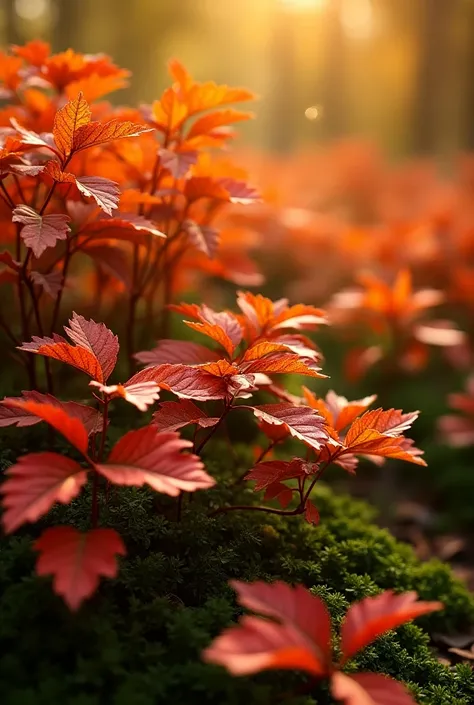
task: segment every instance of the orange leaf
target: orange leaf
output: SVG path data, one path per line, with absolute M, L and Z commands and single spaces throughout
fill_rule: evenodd
M 75 99 L 69 102 L 57 112 L 54 121 L 53 132 L 55 143 L 65 157 L 69 157 L 73 151 L 76 133 L 82 127 L 84 127 L 90 123 L 91 113 L 87 102 L 81 93 Z
M 110 75 L 104 76 L 94 73 L 88 76 L 72 82 L 68 84 L 65 91 L 69 100 L 73 100 L 80 93 L 84 96 L 85 100 L 91 103 L 110 93 L 128 86 L 128 82 L 122 75 Z
M 95 409 L 86 405 L 74 402 L 62 402 L 55 397 L 49 394 L 44 394 L 34 391 L 22 391 L 22 397 L 16 398 L 6 398 L 0 402 L 0 427 L 15 425 L 18 427 L 23 427 L 37 424 L 44 420 L 21 408 L 11 406 L 10 401 L 33 401 L 52 405 L 63 409 L 69 416 L 77 418 L 84 424 L 89 435 L 96 433 L 102 428 L 102 415 Z
M 2 521 L 6 532 L 10 533 L 26 522 L 34 522 L 49 511 L 56 501 L 66 504 L 78 495 L 87 478 L 86 471 L 75 461 L 59 454 L 50 452 L 29 454 L 21 457 L 15 464 L 6 470 L 7 479 L 2 485 L 0 491 L 4 495 L 3 502 L 4 511 Z
M 202 463 L 196 455 L 181 452 L 192 446 L 191 442 L 180 438 L 178 434 L 173 432 L 159 433 L 155 425 L 149 425 L 138 430 L 129 432 L 119 440 L 112 450 L 106 464 L 97 465 L 98 471 L 114 484 L 140 486 L 147 484 L 155 490 L 175 497 L 182 491 L 191 492 L 200 489 L 205 489 L 213 486 L 215 482 L 205 471 Z
M 47 403 L 17 399 L 8 399 L 9 407 L 21 409 L 45 421 L 56 430 L 60 433 L 78 450 L 84 454 L 87 452 L 88 442 L 88 434 L 84 425 L 80 419 L 69 415 L 63 408 Z
M 94 529 L 86 533 L 82 533 L 69 526 L 47 528 L 35 543 L 35 549 L 40 553 L 36 567 L 38 575 L 53 575 L 53 587 L 55 592 L 62 596 L 69 608 L 74 611 L 78 609 L 83 600 L 91 596 L 97 588 L 100 576 L 113 577 L 117 574 L 117 562 L 116 555 L 125 555 L 126 551 L 122 539 L 113 529 Z
M 92 320 L 88 320 L 81 316 L 73 312 L 72 317 L 69 321 L 70 328 L 65 327 L 65 331 L 71 340 L 78 346 L 91 352 L 99 362 L 104 380 L 106 381 L 115 367 L 117 360 L 119 349 L 118 338 L 102 323 L 97 323 Z
M 287 352 L 282 352 L 267 356 L 263 358 L 246 363 L 242 365 L 243 371 L 247 374 L 263 373 L 268 374 L 273 374 L 277 373 L 282 374 L 298 374 L 318 378 L 324 378 L 327 376 L 320 373 L 320 368 L 316 364 L 311 361 L 303 361 L 298 355 Z
M 342 665 L 349 659 L 379 636 L 387 631 L 395 628 L 417 617 L 443 608 L 443 604 L 439 602 L 429 602 L 417 601 L 417 592 L 412 592 L 396 595 L 391 591 L 386 591 L 374 597 L 368 597 L 350 606 L 343 623 L 341 634 L 341 647 L 343 655 Z
M 79 151 L 93 146 L 97 146 L 105 143 L 119 139 L 138 136 L 143 133 L 152 131 L 152 128 L 140 124 L 136 124 L 129 121 L 125 121 L 115 118 L 105 123 L 95 122 L 88 122 L 88 124 L 84 124 L 75 132 L 73 144 L 74 151 Z
M 215 325 L 207 322 L 199 323 L 188 321 L 183 321 L 187 326 L 209 337 L 221 345 L 230 357 L 232 357 L 235 349 L 235 345 L 225 330 L 219 325 Z
M 71 345 L 58 335 L 59 341 L 49 338 L 40 338 L 34 335 L 30 343 L 24 343 L 19 349 L 52 358 L 70 365 L 77 368 L 98 381 L 104 381 L 102 371 L 99 363 L 95 356 L 89 351 L 81 347 L 76 347 Z
M 225 110 L 214 112 L 203 116 L 195 121 L 188 132 L 186 139 L 190 140 L 194 137 L 211 132 L 215 129 L 233 123 L 247 120 L 254 117 L 253 113 L 245 112 L 232 109 Z

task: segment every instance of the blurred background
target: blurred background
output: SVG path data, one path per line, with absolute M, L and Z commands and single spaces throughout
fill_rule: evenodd
M 245 144 L 258 144 L 260 148 L 282 151 L 343 136 L 370 136 L 388 155 L 399 156 L 430 153 L 446 166 L 457 152 L 474 148 L 474 84 L 471 73 L 474 66 L 474 0 L 237 0 L 139 0 L 133 3 L 128 0 L 0 0 L 0 45 L 20 44 L 37 37 L 50 41 L 55 52 L 72 47 L 77 51 L 110 54 L 117 63 L 133 71 L 132 86 L 115 96 L 115 102 L 134 103 L 156 99 L 167 84 L 166 61 L 171 55 L 181 59 L 198 80 L 212 77 L 216 82 L 247 86 L 259 94 L 258 119 L 241 131 Z

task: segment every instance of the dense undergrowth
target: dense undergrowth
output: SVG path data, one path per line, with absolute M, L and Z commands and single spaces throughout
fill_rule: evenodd
M 312 527 L 301 519 L 235 512 L 209 520 L 208 509 L 231 500 L 231 492 L 221 484 L 235 473 L 235 464 L 223 447 L 217 448 L 215 456 L 226 460 L 206 459 L 208 470 L 222 482 L 216 489 L 185 499 L 181 521 L 176 520 L 176 501 L 134 488 L 115 488 L 101 511 L 101 522 L 118 530 L 126 541 L 128 556 L 115 580 L 103 582 L 97 595 L 73 615 L 51 591 L 47 580 L 33 576 L 34 558 L 30 540 L 46 526 L 61 522 L 85 528 L 89 520 L 90 498 L 85 494 L 66 507 L 56 506 L 39 524 L 3 541 L 0 562 L 0 689 L 4 705 L 109 705 L 153 705 L 176 702 L 236 705 L 245 701 L 248 705 L 275 702 L 285 694 L 285 703 L 332 703 L 323 686 L 309 687 L 302 676 L 280 672 L 234 679 L 219 667 L 202 663 L 200 652 L 239 613 L 227 581 L 231 578 L 271 581 L 276 578 L 305 585 L 325 599 L 337 624 L 351 602 L 383 589 L 416 590 L 422 599 L 441 599 L 447 609 L 382 637 L 364 651 L 353 665 L 363 669 L 384 672 L 408 683 L 419 702 L 431 705 L 467 705 L 474 700 L 474 675 L 469 666 L 445 667 L 430 650 L 428 631 L 457 631 L 474 619 L 474 600 L 444 565 L 436 561 L 420 564 L 409 547 L 399 543 L 374 523 L 374 511 L 363 503 L 334 495 L 326 485 L 318 488 L 315 493 L 322 520 L 318 527 Z M 247 488 L 239 491 L 244 503 L 252 502 L 253 494 Z M 245 447 L 236 448 L 241 463 L 248 453 Z M 3 456 L 3 464 L 9 464 L 7 451 Z

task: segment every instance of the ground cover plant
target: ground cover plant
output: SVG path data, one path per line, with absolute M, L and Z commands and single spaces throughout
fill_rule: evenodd
M 419 413 L 375 406 L 377 396 L 370 393 L 352 402 L 331 389 L 325 394 L 301 384 L 301 378 L 325 382 L 325 358 L 312 336 L 339 317 L 332 304 L 330 310 L 247 291 L 263 279 L 248 254 L 252 245 L 235 223 L 262 198 L 243 173 L 220 155 L 235 134 L 230 126 L 252 115 L 229 106 L 255 98 L 248 90 L 195 81 L 178 60 L 169 62 L 171 85 L 150 107 L 114 108 L 102 98 L 125 84 L 129 74 L 106 58 L 67 51 L 52 56 L 48 45 L 37 40 L 1 56 L 4 107 L 0 111 L 0 214 L 2 226 L 0 323 L 4 348 L 23 369 L 21 395 L 15 385 L 0 403 L 0 426 L 26 428 L 45 422 L 50 428 L 41 442 L 14 443 L 1 482 L 3 530 L 20 538 L 6 538 L 5 606 L 15 599 L 16 560 L 26 568 L 36 554 L 36 576 L 52 576 L 52 588 L 72 612 L 88 609 L 91 620 L 102 599 L 113 611 L 123 605 L 135 615 L 124 631 L 142 628 L 153 603 L 147 595 L 140 618 L 133 572 L 148 557 L 136 544 L 141 530 L 154 579 L 161 574 L 154 562 L 162 560 L 176 573 L 153 619 L 163 620 L 149 644 L 166 643 L 174 616 L 167 613 L 172 594 L 192 616 L 219 593 L 232 575 L 243 605 L 278 622 L 249 617 L 210 646 L 195 640 L 190 658 L 199 665 L 198 689 L 213 671 L 201 659 L 223 663 L 235 673 L 252 673 L 267 665 L 306 670 L 318 677 L 330 677 L 333 699 L 355 705 L 408 704 L 431 696 L 418 671 L 387 664 L 388 674 L 410 682 L 407 688 L 382 675 L 347 676 L 335 671 L 330 655 L 329 617 L 318 597 L 273 579 L 325 589 L 327 575 L 289 569 L 292 532 L 299 532 L 316 566 L 319 559 L 309 532 L 324 529 L 324 491 L 318 487 L 333 466 L 353 477 L 361 459 L 380 465 L 397 460 L 424 467 L 423 453 L 406 434 Z M 409 271 L 401 270 L 393 289 L 375 278 L 365 278 L 366 294 L 339 294 L 387 344 L 365 349 L 356 361 L 385 359 L 395 368 L 429 343 L 460 349 L 466 337 L 449 322 L 425 322 L 424 312 L 440 300 L 439 292 L 426 289 L 413 293 Z M 390 570 L 366 589 L 330 584 L 327 602 L 335 589 L 366 600 L 350 608 L 342 633 L 342 666 L 377 636 L 415 617 L 445 607 L 442 629 L 455 626 L 474 612 L 470 598 L 447 572 L 443 590 L 418 603 L 414 591 L 428 591 L 406 572 L 387 585 Z M 57 685 L 40 688 L 42 660 L 25 691 L 20 686 L 21 670 L 9 643 L 9 629 L 28 617 L 15 611 L 3 635 L 6 659 L 0 668 L 10 702 L 47 700 Z M 472 684 L 471 673 L 438 669 L 421 631 L 413 631 L 413 647 L 444 695 L 466 704 Z M 246 526 L 260 537 L 286 537 L 268 553 L 261 570 L 241 552 L 251 539 L 242 538 L 232 557 L 219 557 L 220 537 Z M 193 520 L 200 539 L 208 542 L 214 568 L 205 587 L 191 571 L 188 595 L 176 576 L 189 558 Z M 235 306 L 226 293 L 221 307 L 177 299 L 212 276 L 239 286 Z M 263 445 L 239 463 L 231 436 L 234 419 L 249 416 Z M 124 702 L 134 685 L 119 668 L 110 702 Z M 347 519 L 332 511 L 334 546 L 351 538 L 337 524 Z M 182 318 L 193 339 L 173 337 L 171 315 Z M 147 682 L 142 696 L 167 700 L 175 687 L 168 683 L 160 694 Z M 234 615 L 230 596 L 214 626 L 222 627 Z M 329 692 L 311 681 L 307 693 L 326 703 Z M 31 624 L 31 645 L 45 626 L 40 611 Z M 80 624 L 51 602 L 59 625 Z M 104 685 L 86 677 L 85 683 L 99 703 Z M 231 686 L 209 686 L 210 703 Z M 307 604 L 308 613 L 294 619 L 295 602 Z M 216 455 L 228 458 L 224 465 L 211 472 Z M 307 618 L 312 623 L 311 644 L 302 624 Z M 109 614 L 105 621 L 117 635 L 117 620 Z M 60 696 L 74 702 L 67 682 Z M 85 630 L 92 640 L 95 627 L 88 621 Z M 227 452 L 220 437 L 230 433 Z M 298 687 L 290 688 L 288 699 L 298 696 Z M 144 350 L 153 332 L 155 347 Z M 59 362 L 70 371 L 61 379 Z M 35 660 L 28 642 L 25 658 Z M 358 578 L 371 580 L 368 568 Z M 39 591 L 46 584 L 34 577 Z M 277 654 L 283 638 L 285 654 Z M 119 415 L 124 401 L 130 409 Z

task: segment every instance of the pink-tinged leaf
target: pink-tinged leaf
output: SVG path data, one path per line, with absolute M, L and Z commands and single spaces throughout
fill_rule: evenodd
M 196 249 L 212 259 L 215 255 L 219 245 L 219 231 L 207 225 L 201 225 L 189 219 L 187 219 L 183 224 L 183 228 L 187 234 L 189 240 Z
M 430 602 L 418 601 L 416 592 L 409 592 L 397 595 L 390 591 L 386 591 L 376 596 L 366 598 L 359 602 L 353 604 L 348 610 L 343 623 L 341 633 L 341 649 L 343 654 L 342 663 L 353 657 L 357 652 L 366 646 L 379 636 L 387 631 L 395 628 L 417 617 L 443 608 L 443 604 L 439 602 Z
M 254 188 L 243 181 L 238 181 L 232 178 L 221 178 L 219 181 L 220 185 L 224 187 L 229 194 L 231 203 L 246 205 L 259 202 L 262 200 L 260 193 Z
M 121 384 L 117 385 L 106 386 L 93 380 L 88 384 L 97 388 L 104 394 L 112 398 L 117 397 L 121 397 L 138 408 L 139 410 L 143 412 L 159 398 L 159 393 L 160 389 L 155 382 L 143 382 L 125 387 Z
M 192 446 L 191 442 L 181 439 L 176 432 L 159 433 L 155 425 L 149 425 L 138 430 L 129 432 L 119 440 L 112 450 L 106 464 L 97 465 L 98 471 L 114 484 L 140 486 L 147 484 L 155 490 L 175 497 L 182 491 L 190 492 L 211 487 L 216 483 L 205 471 L 203 464 L 196 455 L 181 452 Z
M 101 576 L 112 578 L 117 574 L 117 555 L 125 555 L 126 551 L 122 539 L 114 530 L 108 528 L 94 529 L 86 533 L 82 533 L 69 526 L 47 528 L 33 546 L 40 554 L 36 566 L 36 573 L 41 576 L 53 574 L 53 590 L 63 598 L 70 609 L 76 611 L 82 602 L 93 594 L 97 588 Z
M 215 361 L 219 359 L 219 355 L 215 352 L 206 347 L 196 343 L 188 341 L 179 341 L 168 339 L 161 339 L 153 350 L 136 353 L 134 356 L 137 361 L 148 366 L 155 366 L 168 363 L 194 365 Z
M 314 504 L 309 500 L 307 500 L 305 506 L 304 510 L 304 514 L 306 521 L 310 524 L 315 525 L 319 524 L 320 516 L 318 510 Z
M 464 447 L 474 445 L 474 420 L 469 418 L 464 418 L 460 416 L 449 415 L 438 418 L 438 426 L 442 439 L 454 447 Z
M 120 196 L 120 188 L 117 183 L 107 178 L 96 176 L 84 176 L 75 178 L 76 186 L 83 195 L 87 197 L 92 197 L 102 210 L 109 215 L 112 215 L 112 211 L 118 208 Z
M 29 206 L 24 205 L 20 205 L 13 209 L 12 221 L 23 224 L 20 234 L 26 246 L 32 249 L 34 256 L 39 258 L 46 248 L 54 246 L 58 240 L 65 240 L 70 229 L 68 225 L 70 221 L 69 215 L 63 214 L 55 214 L 41 215 Z
M 23 144 L 38 148 L 45 148 L 55 152 L 53 137 L 52 133 L 39 134 L 33 131 L 27 129 L 20 125 L 15 118 L 10 118 L 10 122 L 13 127 L 20 136 Z
M 237 591 L 239 604 L 254 612 L 276 619 L 278 623 L 256 617 L 243 617 L 237 626 L 229 628 L 206 649 L 203 656 L 206 661 L 220 664 L 236 675 L 255 673 L 264 669 L 295 668 L 306 671 L 317 676 L 325 676 L 331 672 L 331 626 L 328 612 L 323 602 L 301 586 L 292 587 L 281 582 L 267 584 L 260 581 L 253 583 L 243 583 L 239 581 L 231 581 L 231 585 Z
M 55 271 L 45 274 L 33 270 L 30 274 L 31 279 L 35 285 L 39 286 L 47 294 L 52 298 L 56 298 L 57 294 L 61 290 L 63 277 L 62 272 Z
M 159 154 L 162 166 L 169 171 L 172 176 L 177 179 L 181 178 L 187 175 L 191 166 L 196 163 L 198 156 L 198 152 L 194 150 L 189 150 L 175 151 L 161 147 L 159 150 Z
M 87 473 L 76 461 L 56 453 L 46 452 L 30 454 L 20 457 L 17 463 L 6 470 L 7 480 L 1 485 L 0 492 L 3 496 L 3 506 L 4 510 L 2 521 L 5 531 L 10 534 L 26 522 L 34 522 L 47 513 L 56 501 L 66 504 L 76 497 L 87 480 Z
M 10 401 L 33 401 L 39 403 L 48 404 L 62 409 L 71 417 L 78 418 L 84 425 L 89 435 L 100 432 L 102 425 L 102 415 L 95 409 L 80 403 L 74 402 L 62 402 L 55 397 L 49 394 L 45 394 L 35 391 L 22 391 L 22 397 L 16 398 L 6 398 L 0 402 L 0 427 L 14 425 L 21 427 L 34 425 L 41 422 L 43 419 L 29 412 L 24 408 L 20 408 L 9 404 Z
M 280 404 L 268 404 L 255 407 L 249 407 L 253 412 L 257 418 L 271 424 L 280 425 L 285 424 L 293 437 L 297 438 L 318 451 L 328 438 L 324 420 L 316 411 L 307 407 L 296 407 L 290 404 L 282 403 Z
M 163 364 L 141 370 L 125 383 L 124 387 L 148 381 L 156 382 L 159 387 L 171 391 L 179 397 L 202 401 L 226 398 L 228 391 L 228 386 L 226 378 L 216 376 L 199 368 L 178 364 Z
M 71 341 L 81 348 L 90 352 L 97 360 L 102 371 L 103 380 L 96 380 L 100 382 L 106 382 L 116 365 L 119 349 L 118 337 L 111 332 L 103 323 L 97 323 L 73 312 L 72 317 L 69 321 L 69 328 L 65 327 L 65 330 Z
M 218 423 L 219 418 L 213 417 L 208 417 L 207 414 L 190 400 L 183 399 L 176 402 L 172 401 L 162 402 L 159 408 L 153 415 L 153 422 L 161 432 L 166 431 L 176 431 L 190 424 L 196 424 L 203 428 L 211 427 Z
M 382 674 L 364 673 L 349 675 L 336 671 L 331 679 L 331 693 L 334 699 L 345 705 L 416 705 L 415 701 L 402 684 Z
M 263 461 L 255 465 L 248 473 L 244 479 L 256 482 L 255 491 L 259 491 L 268 488 L 276 483 L 281 483 L 287 480 L 306 476 L 317 470 L 318 465 L 314 463 L 308 463 L 299 458 L 295 458 L 290 461 L 276 460 Z
M 54 404 L 27 400 L 8 398 L 8 404 L 10 408 L 16 408 L 30 413 L 45 421 L 56 430 L 60 433 L 78 450 L 83 454 L 87 452 L 88 442 L 88 433 L 83 423 L 79 418 L 69 415 L 65 409 Z
M 404 413 L 400 410 L 393 409 L 385 410 L 379 408 L 364 413 L 360 420 L 361 424 L 367 428 L 376 430 L 386 435 L 394 436 L 398 436 L 408 430 L 419 415 L 419 411 Z

